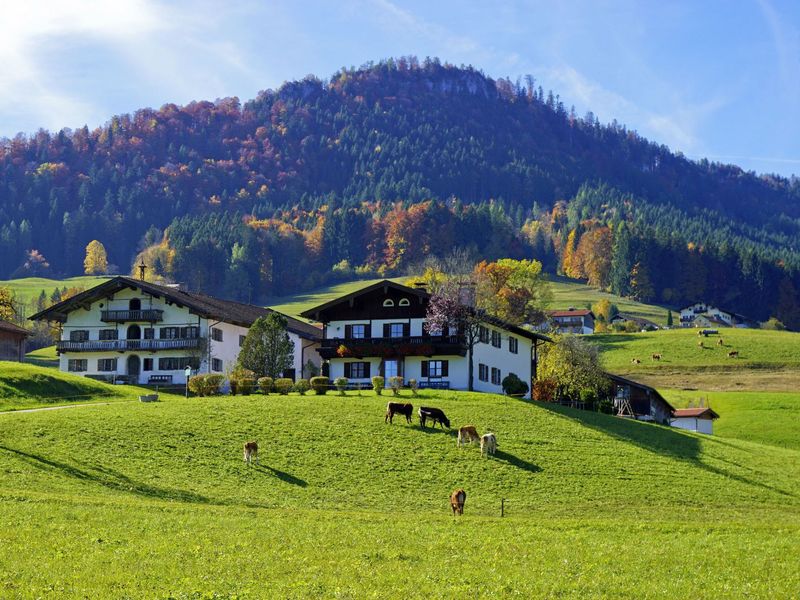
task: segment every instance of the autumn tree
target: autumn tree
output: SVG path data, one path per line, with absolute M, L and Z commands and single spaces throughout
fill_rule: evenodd
M 583 390 L 590 390 L 599 394 L 608 387 L 608 380 L 600 364 L 599 354 L 596 346 L 577 336 L 567 335 L 556 337 L 554 342 L 543 346 L 539 354 L 538 373 L 538 379 L 552 381 L 556 386 L 556 398 L 563 397 L 577 399 Z
M 86 247 L 86 252 L 84 262 L 84 271 L 86 275 L 105 274 L 108 270 L 108 262 L 106 250 L 102 243 L 97 240 L 92 240 Z
M 477 305 L 491 314 L 516 325 L 527 323 L 538 324 L 544 320 L 547 306 L 552 298 L 552 294 L 549 283 L 543 276 L 541 262 L 534 260 L 501 259 L 495 262 L 488 263 L 484 261 L 475 266 L 474 273 L 477 297 Z
M 259 377 L 268 377 L 277 378 L 282 376 L 285 371 L 291 368 L 294 360 L 294 344 L 289 337 L 287 330 L 288 323 L 285 317 L 272 311 L 267 317 L 259 317 L 250 328 L 246 336 L 239 354 L 238 365 L 243 368 L 251 371 Z
M 583 274 L 588 280 L 589 285 L 604 289 L 608 288 L 612 256 L 612 237 L 611 230 L 607 227 L 596 227 L 582 235 L 573 259 L 574 266 L 580 265 Z
M 14 307 L 14 295 L 12 289 L 5 287 L 0 287 L 0 320 L 13 321 L 17 312 Z
M 576 278 L 581 278 L 584 276 L 582 268 L 576 256 L 577 252 L 577 231 L 574 229 L 568 233 L 566 244 L 564 248 L 562 259 L 562 271 L 567 277 Z

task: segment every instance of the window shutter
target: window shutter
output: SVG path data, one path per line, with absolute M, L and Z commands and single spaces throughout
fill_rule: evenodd
M 442 361 L 442 366 L 441 370 L 442 376 L 446 377 L 449 373 L 449 369 L 448 367 L 449 361 L 445 360 Z
M 344 377 L 349 378 L 351 377 L 351 363 L 344 363 Z
M 365 337 L 366 339 L 370 339 L 372 337 L 371 324 L 366 324 L 365 327 Z
M 424 377 L 428 377 L 429 369 L 429 361 L 422 361 L 421 364 L 421 376 Z
M 352 325 L 348 324 L 349 325 L 345 325 L 345 338 L 349 339 L 353 337 L 352 334 Z M 349 375 L 344 375 L 347 376 Z
M 405 337 L 409 337 L 410 335 L 410 323 L 404 323 L 403 326 L 403 336 Z
M 160 328 L 159 333 L 159 338 L 162 339 L 166 339 L 166 328 Z
M 370 378 L 371 376 L 370 372 L 371 364 L 372 363 L 366 362 L 364 364 L 364 377 L 366 378 Z
M 391 336 L 391 328 L 390 324 L 386 323 L 383 326 L 383 338 L 387 338 Z

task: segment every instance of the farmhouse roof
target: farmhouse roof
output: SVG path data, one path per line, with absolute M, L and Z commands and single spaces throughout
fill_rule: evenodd
M 421 288 L 413 288 L 390 280 L 384 279 L 304 311 L 300 316 L 320 322 L 320 313 L 330 308 L 352 300 L 358 297 L 382 288 L 391 288 L 407 294 L 414 295 L 426 303 L 433 295 Z M 488 323 L 532 340 L 552 341 L 551 338 L 515 325 L 491 315 L 486 314 L 483 319 Z
M 2 331 L 20 335 L 23 336 L 28 336 L 31 334 L 27 330 L 14 324 L 4 320 L 0 319 L 0 331 Z
M 582 316 L 590 316 L 595 317 L 592 311 L 588 309 L 569 309 L 567 310 L 559 310 L 549 311 L 549 315 L 552 317 L 559 317 Z
M 673 410 L 673 417 L 676 418 L 689 417 L 702 418 L 715 419 L 719 418 L 719 415 L 709 407 L 699 407 L 697 408 L 686 408 Z
M 136 289 L 158 298 L 163 297 L 166 302 L 181 307 L 187 307 L 193 313 L 204 318 L 209 318 L 249 328 L 257 318 L 266 316 L 275 311 L 263 307 L 221 299 L 197 292 L 181 290 L 174 287 L 165 286 L 127 277 L 115 277 L 31 316 L 31 320 L 65 321 L 70 312 L 79 308 L 85 308 L 98 299 L 106 298 L 123 289 Z M 321 338 L 320 328 L 283 314 L 287 320 L 288 330 L 306 339 L 317 340 Z

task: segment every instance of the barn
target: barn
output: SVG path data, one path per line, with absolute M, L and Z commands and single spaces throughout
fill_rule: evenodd
M 661 424 L 668 425 L 675 409 L 666 401 L 656 389 L 620 376 L 608 373 L 607 376 L 612 384 L 611 395 L 614 405 L 614 414 L 625 416 L 645 421 L 653 421 Z
M 675 427 L 706 434 L 713 434 L 713 421 L 719 418 L 719 415 L 709 407 L 691 408 L 677 409 L 673 411 L 673 417 L 670 424 Z
M 26 340 L 29 335 L 28 331 L 8 321 L 0 320 L 0 360 L 22 362 L 25 354 L 25 346 Z

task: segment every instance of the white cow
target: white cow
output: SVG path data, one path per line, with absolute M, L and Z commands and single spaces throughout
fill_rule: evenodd
M 480 441 L 481 453 L 482 456 L 494 455 L 496 451 L 497 447 L 497 440 L 495 434 L 491 433 L 487 433 L 482 436 Z

